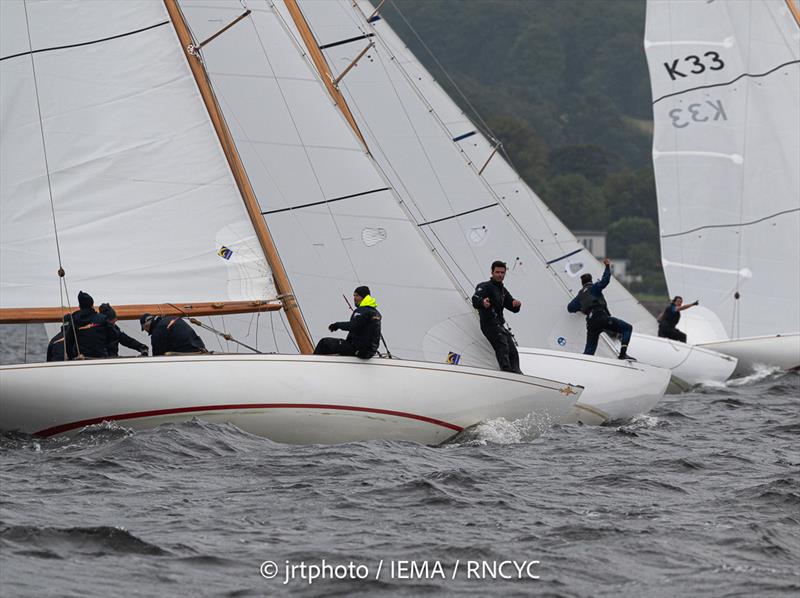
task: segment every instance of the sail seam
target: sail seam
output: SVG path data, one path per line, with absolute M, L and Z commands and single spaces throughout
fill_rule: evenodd
M 491 204 L 469 210 L 455 214 L 441 218 L 425 222 L 419 223 L 418 225 L 420 227 L 437 223 L 455 218 L 473 213 L 500 205 L 496 202 Z
M 168 20 L 160 23 L 117 35 L 90 41 L 71 44 L 31 50 L 11 55 L 4 57 L 0 57 L 0 61 L 6 60 L 22 56 L 32 55 L 38 53 L 53 51 L 57 50 L 66 49 L 96 44 L 136 34 L 169 24 Z
M 800 64 L 800 60 L 793 60 L 779 65 L 768 71 L 759 74 L 743 73 L 737 77 L 730 81 L 721 83 L 699 86 L 676 92 L 664 95 L 653 101 L 653 105 L 664 99 L 688 93 L 693 91 L 718 87 L 722 87 L 730 85 L 745 77 L 758 78 L 764 77 L 782 68 L 795 64 Z
M 706 229 L 717 228 L 726 228 L 750 226 L 764 221 L 773 218 L 783 215 L 795 212 L 800 212 L 800 208 L 794 208 L 772 214 L 753 221 L 740 223 L 715 225 L 707 225 L 681 232 L 664 235 L 660 235 L 662 239 L 680 236 Z
M 329 204 L 335 202 L 358 197 L 389 190 L 389 186 L 383 188 L 375 189 L 348 195 L 328 200 L 324 200 L 283 208 L 273 210 L 263 211 L 260 213 L 263 215 L 268 215 L 299 209 L 321 205 Z

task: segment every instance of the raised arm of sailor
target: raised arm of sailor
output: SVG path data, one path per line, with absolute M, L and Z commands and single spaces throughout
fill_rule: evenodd
M 600 281 L 596 282 L 594 285 L 594 290 L 601 291 L 607 287 L 610 282 L 611 276 L 610 265 L 610 261 L 606 258 L 603 263 L 605 264 L 605 268 L 602 276 Z

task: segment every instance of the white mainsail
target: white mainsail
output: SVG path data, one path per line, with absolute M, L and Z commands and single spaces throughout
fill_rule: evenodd
M 164 5 L 153 1 L 38 2 L 0 1 L 0 112 L 3 121 L 0 139 L 0 195 L 3 204 L 0 231 L 0 308 L 58 307 L 74 298 L 80 288 L 118 304 L 271 299 L 276 295 L 268 267 Z M 59 294 L 59 251 L 71 297 Z M 227 260 L 219 251 L 228 248 Z
M 648 0 L 645 44 L 651 76 L 655 129 L 653 152 L 658 195 L 663 263 L 670 292 L 691 299 L 699 297 L 709 326 L 691 329 L 708 341 L 800 332 L 800 133 L 800 5 L 794 0 L 754 0 L 746 2 Z
M 399 205 L 390 186 L 380 174 L 330 98 L 301 45 L 299 32 L 282 4 L 250 3 L 251 15 L 202 48 L 202 56 L 261 207 L 311 331 L 323 337 L 330 322 L 342 319 L 346 307 L 341 294 L 350 295 L 354 287 L 368 283 L 380 302 L 379 307 L 384 313 L 384 335 L 394 355 L 398 357 L 444 362 L 451 351 L 463 356 L 462 363 L 495 367 L 494 357 L 474 323 L 472 308 L 455 289 Z M 184 0 L 179 2 L 196 39 L 203 40 L 237 18 L 244 10 L 240 2 L 204 2 Z

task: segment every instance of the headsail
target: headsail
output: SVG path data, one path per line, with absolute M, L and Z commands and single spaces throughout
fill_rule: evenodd
M 276 297 L 270 271 L 163 3 L 150 1 L 30 2 L 11 0 L 0 3 L 0 113 L 3 131 L 0 149 L 0 308 L 59 307 L 62 300 L 56 273 L 61 259 L 72 296 L 82 287 L 117 305 L 268 300 Z
M 800 330 L 800 311 L 797 304 L 800 287 L 800 38 L 800 24 L 791 7 L 799 16 L 797 0 L 759 0 L 747 2 L 649 0 L 645 43 L 651 76 L 655 129 L 653 153 L 658 193 L 662 252 L 669 292 L 699 299 L 732 339 Z

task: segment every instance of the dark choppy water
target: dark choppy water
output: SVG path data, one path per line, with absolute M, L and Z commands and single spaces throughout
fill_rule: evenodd
M 759 379 L 667 397 L 655 411 L 634 421 L 607 427 L 556 426 L 537 439 L 525 425 L 491 423 L 469 438 L 441 448 L 391 442 L 297 447 L 276 444 L 229 426 L 196 422 L 133 433 L 116 426 L 86 430 L 76 438 L 41 441 L 7 434 L 0 438 L 0 589 L 3 596 L 214 595 L 226 596 L 391 594 L 412 596 L 435 594 L 590 596 L 795 596 L 800 589 L 800 380 L 799 374 L 763 374 Z M 354 564 L 353 577 L 368 572 L 369 579 L 283 581 L 285 563 L 319 565 L 322 559 L 332 565 Z M 523 571 L 523 580 L 468 579 L 468 562 L 531 561 L 541 561 Z M 278 576 L 268 581 L 259 573 L 260 563 L 269 560 L 279 565 Z M 427 562 L 429 579 L 413 579 L 409 561 Z M 510 563 L 497 572 L 518 577 Z M 383 558 L 380 579 L 374 579 Z

